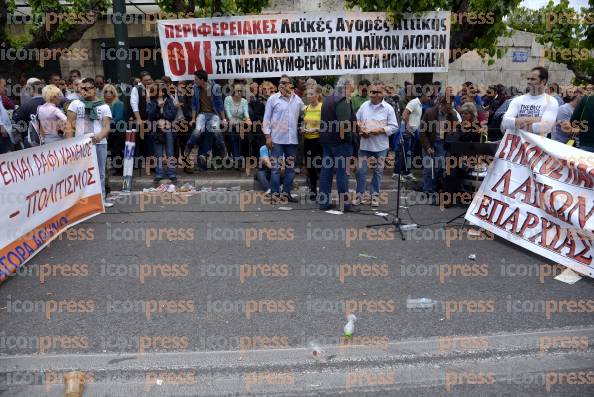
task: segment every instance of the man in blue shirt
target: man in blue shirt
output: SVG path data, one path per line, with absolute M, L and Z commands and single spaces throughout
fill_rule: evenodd
M 457 110 L 464 103 L 469 102 L 474 102 L 478 110 L 481 110 L 483 105 L 481 96 L 478 93 L 476 88 L 472 82 L 465 82 L 461 91 L 460 94 L 455 96 L 454 99 L 455 106 Z
M 266 145 L 271 150 L 272 158 L 271 192 L 273 196 L 273 200 L 280 201 L 280 177 L 281 159 L 284 155 L 285 175 L 282 197 L 290 202 L 299 202 L 291 196 L 291 191 L 294 175 L 295 158 L 297 153 L 298 138 L 297 131 L 299 118 L 305 107 L 300 97 L 293 92 L 293 80 L 284 74 L 279 81 L 279 92 L 271 95 L 266 103 L 262 129 L 266 139 Z
M 42 96 L 42 90 L 45 84 L 39 80 L 30 85 L 32 97 L 23 103 L 21 105 L 13 114 L 13 121 L 21 132 L 22 140 L 25 148 L 31 147 L 28 141 L 27 136 L 28 126 L 31 119 L 37 112 L 37 108 L 45 102 Z

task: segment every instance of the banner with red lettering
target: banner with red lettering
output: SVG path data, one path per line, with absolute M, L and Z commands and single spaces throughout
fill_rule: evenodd
M 486 176 L 465 215 L 467 220 L 499 236 L 582 274 L 594 277 L 593 253 L 594 219 L 594 153 L 586 152 L 528 132 L 507 130 Z
M 389 20 L 385 13 L 338 12 L 332 13 L 303 13 L 272 15 L 255 15 L 194 19 L 158 20 L 158 29 L 165 74 L 175 80 L 191 80 L 195 70 L 204 70 L 214 79 L 277 77 L 284 74 L 297 76 L 393 73 L 447 72 L 449 60 L 450 12 L 437 11 L 418 14 L 402 14 L 400 19 Z
M 0 198 L 2 202 L 2 210 L 0 214 L 0 283 L 28 261 L 63 231 L 74 225 L 103 212 L 103 206 L 96 152 L 90 138 L 81 136 L 28 149 L 0 155 Z

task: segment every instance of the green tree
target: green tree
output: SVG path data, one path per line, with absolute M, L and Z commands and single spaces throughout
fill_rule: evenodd
M 25 32 L 19 35 L 12 33 L 8 18 L 9 14 L 15 14 L 16 8 L 14 0 L 0 0 L 0 43 L 6 48 L 26 49 L 30 52 L 41 49 L 54 50 L 57 55 L 60 49 L 66 48 L 81 38 L 85 31 L 89 29 L 97 18 L 105 14 L 111 4 L 111 0 L 75 0 L 66 5 L 57 0 L 30 0 L 29 5 L 31 9 L 31 18 L 34 22 L 26 26 Z M 22 72 L 30 72 L 42 68 L 36 61 L 9 60 L 3 60 L 0 64 L 0 73 L 4 75 L 15 75 Z M 49 15 L 84 15 L 84 18 L 61 18 L 53 18 Z
M 157 5 L 164 11 L 177 13 L 181 12 L 186 13 L 193 13 L 198 17 L 233 15 L 242 15 L 255 13 L 259 13 L 262 9 L 268 5 L 269 0 L 156 0 Z
M 496 43 L 498 38 L 509 33 L 504 18 L 517 8 L 521 0 L 389 0 L 345 0 L 349 7 L 360 7 L 362 11 L 373 12 L 385 11 L 397 19 L 400 14 L 440 10 L 451 11 L 452 15 L 452 20 L 450 42 L 450 62 L 454 61 L 463 54 L 464 49 L 477 49 L 481 55 L 497 56 Z
M 544 46 L 543 56 L 552 61 L 566 64 L 568 68 L 576 74 L 576 83 L 594 83 L 594 59 L 591 54 L 594 47 L 594 0 L 589 0 L 589 7 L 577 11 L 571 7 L 568 0 L 562 0 L 556 5 L 551 1 L 544 7 L 537 10 L 533 10 L 522 7 L 510 16 L 508 23 L 512 28 L 537 34 L 537 41 Z
M 94 25 L 95 21 L 105 19 L 107 11 L 111 8 L 111 0 L 71 0 L 67 6 L 58 0 L 29 0 L 33 22 L 24 34 L 19 35 L 11 34 L 8 16 L 16 11 L 15 0 L 0 0 L 0 44 L 4 44 L 4 48 L 10 47 L 31 50 L 45 48 L 50 49 L 67 48 L 82 37 L 85 32 Z M 185 15 L 206 16 L 258 13 L 268 5 L 269 0 L 155 0 L 161 11 Z M 33 62 L 3 60 L 0 64 L 0 74 L 11 75 L 23 72 L 29 72 L 40 69 L 40 65 Z M 93 17 L 77 18 L 76 24 L 64 17 L 59 23 L 45 24 L 46 18 L 43 17 L 49 13 L 56 15 L 63 15 L 70 14 L 91 16 Z

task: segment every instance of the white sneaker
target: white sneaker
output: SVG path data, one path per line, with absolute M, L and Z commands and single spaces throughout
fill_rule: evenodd
M 356 197 L 352 200 L 351 205 L 356 206 L 362 205 L 361 204 L 362 201 L 361 198 L 358 196 Z
M 366 192 L 363 197 L 361 201 L 361 204 L 365 205 L 369 205 L 370 203 L 370 197 Z
M 107 208 L 113 207 L 114 205 L 113 203 L 104 201 L 103 204 L 104 207 Z
M 371 207 L 372 207 L 376 208 L 379 207 L 379 197 L 377 196 L 373 196 L 371 202 Z
M 405 180 L 411 181 L 415 181 L 418 179 L 411 173 L 404 176 L 407 179 Z

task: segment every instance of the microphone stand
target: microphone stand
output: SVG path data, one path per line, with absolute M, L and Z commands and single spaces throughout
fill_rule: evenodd
M 388 226 L 393 226 L 400 234 L 402 240 L 405 240 L 404 230 L 406 229 L 406 226 L 411 226 L 401 221 L 403 220 L 399 217 L 400 201 L 401 175 L 402 166 L 406 167 L 406 157 L 405 153 L 403 136 L 405 131 L 400 135 L 399 143 L 401 148 L 399 155 L 403 156 L 401 157 L 400 167 L 398 167 L 397 190 L 396 208 L 396 212 L 392 220 L 384 223 L 376 224 L 366 225 L 367 228 L 381 227 Z

